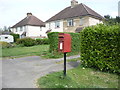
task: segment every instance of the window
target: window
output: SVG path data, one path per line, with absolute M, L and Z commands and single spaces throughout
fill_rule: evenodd
M 51 23 L 49 23 L 49 29 L 51 29 Z
M 5 39 L 8 39 L 8 37 L 5 37 Z
M 60 28 L 60 21 L 55 21 L 55 28 Z
M 67 20 L 67 25 L 70 26 L 74 26 L 74 22 L 73 19 L 69 19 L 71 20 Z
M 16 30 L 16 32 L 19 32 L 20 31 L 20 27 L 17 27 Z
M 20 31 L 24 30 L 23 29 L 23 27 L 20 27 Z
M 42 31 L 42 27 L 40 27 L 40 31 Z
M 15 28 L 15 29 L 17 33 L 17 28 Z
M 84 23 L 84 18 L 80 18 L 80 25 L 83 25 Z

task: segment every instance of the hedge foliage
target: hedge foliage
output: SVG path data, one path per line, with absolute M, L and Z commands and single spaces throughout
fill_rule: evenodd
M 55 54 L 59 54 L 58 51 L 58 36 L 59 32 L 50 32 L 52 33 L 48 33 L 48 36 L 50 44 L 50 50 L 49 48 L 50 53 Z M 71 51 L 73 51 L 71 53 L 73 54 L 80 51 L 80 42 L 79 44 L 80 40 L 80 35 L 77 33 L 67 33 L 71 35 L 72 39 L 72 46 L 70 47 L 72 47 Z M 66 32 L 65 31 L 65 33 L 66 33 Z
M 22 46 L 27 46 L 27 47 L 36 45 L 40 45 L 49 44 L 49 42 L 48 38 L 40 39 L 35 39 L 37 40 L 30 38 L 21 38 L 23 39 L 18 39 L 16 43 Z
M 12 35 L 14 38 L 14 42 L 18 41 L 16 40 L 19 39 L 20 35 L 19 37 L 19 34 L 16 34 L 12 33 L 9 35 Z
M 5 48 L 15 47 L 14 46 L 13 44 L 1 41 L 0 42 L 0 47 Z
M 31 38 L 21 38 L 23 39 L 18 39 L 16 43 L 19 44 L 23 45 L 24 46 L 28 46 L 26 47 L 30 46 L 34 46 L 35 44 L 35 40 Z
M 106 71 L 120 73 L 120 64 L 119 66 L 120 62 L 120 26 L 116 25 L 112 26 L 106 26 L 101 24 L 99 25 L 85 28 L 80 34 L 80 49 L 82 64 L 87 67 L 92 67 L 98 69 L 102 71 Z
M 36 39 L 35 42 L 36 40 L 36 45 L 42 45 L 49 44 L 49 39 L 48 38 L 44 38 L 42 39 Z

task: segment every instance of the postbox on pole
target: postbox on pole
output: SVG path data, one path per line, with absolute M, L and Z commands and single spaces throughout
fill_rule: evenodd
M 71 52 L 71 38 L 70 34 L 60 33 L 59 32 L 59 36 L 57 37 L 59 37 L 58 50 L 60 52 L 64 53 L 64 76 L 66 76 L 66 53 Z
M 59 34 L 59 40 L 58 51 L 64 53 L 71 52 L 71 38 L 70 34 L 60 33 Z

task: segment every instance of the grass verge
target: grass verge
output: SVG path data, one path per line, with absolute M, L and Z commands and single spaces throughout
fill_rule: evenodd
M 55 59 L 60 58 L 64 57 L 64 54 L 62 53 L 56 54 L 58 53 L 54 54 L 53 54 L 48 51 L 44 51 L 42 54 L 43 59 L 44 58 L 49 58 L 47 59 L 52 58 L 57 58 Z M 80 55 L 80 53 L 79 52 L 76 52 L 72 53 L 67 53 L 67 56 Z
M 39 88 L 118 88 L 118 75 L 114 74 L 107 73 L 93 70 L 93 69 L 81 67 L 82 66 L 78 66 L 78 67 L 67 71 L 67 76 L 65 77 L 63 76 L 63 72 L 57 72 L 50 74 L 47 75 L 37 80 L 39 81 L 37 83 Z
M 42 52 L 50 50 L 49 49 L 49 45 L 36 45 L 38 46 L 26 47 L 18 47 L 10 48 L 6 48 L 2 49 L 2 57 L 6 57 L 17 56 L 24 56 L 37 55 L 41 55 L 42 53 Z

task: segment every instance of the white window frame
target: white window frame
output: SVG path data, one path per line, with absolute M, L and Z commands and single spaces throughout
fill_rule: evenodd
M 40 31 L 42 31 L 42 27 L 40 27 Z
M 67 26 L 74 26 L 74 19 L 68 19 L 67 22 Z
M 49 29 L 51 29 L 51 23 L 49 23 Z
M 55 28 L 60 28 L 60 21 L 55 21 Z
M 84 23 L 84 18 L 80 18 L 80 25 L 81 27 Z
M 15 30 L 16 33 L 18 31 L 16 27 Z
M 21 33 L 23 31 L 23 27 L 21 25 L 20 29 Z

